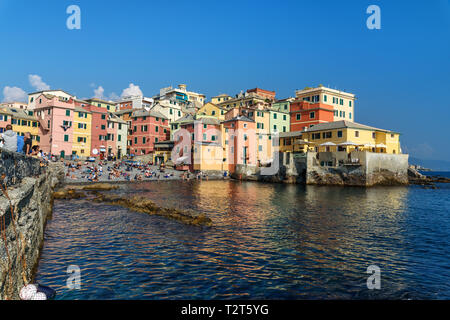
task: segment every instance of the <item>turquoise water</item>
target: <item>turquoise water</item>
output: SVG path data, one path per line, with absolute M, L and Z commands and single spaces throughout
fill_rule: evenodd
M 222 181 L 184 182 L 175 181 L 159 183 L 152 182 L 130 185 L 122 192 L 144 195 L 161 205 L 208 213 L 215 227 L 205 228 L 185 225 L 159 217 L 133 212 L 123 208 L 92 203 L 85 200 L 55 201 L 53 216 L 47 225 L 43 250 L 36 277 L 40 283 L 54 287 L 58 292 L 57 299 L 450 299 L 450 188 L 447 184 L 436 190 L 413 187 L 342 188 Z M 372 264 L 381 268 L 381 290 L 369 290 L 366 285 L 367 269 Z M 81 271 L 81 290 L 71 290 L 66 287 L 68 265 L 78 265 Z

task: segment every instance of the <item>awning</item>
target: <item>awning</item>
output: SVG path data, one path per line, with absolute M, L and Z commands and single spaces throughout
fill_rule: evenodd
M 379 148 L 386 148 L 387 146 L 385 144 L 381 143 L 382 144 L 377 144 L 376 147 Z
M 355 143 L 351 141 L 345 141 L 347 142 L 340 143 L 339 146 L 357 146 L 362 144 Z
M 320 144 L 320 146 L 336 146 L 336 144 L 332 142 L 327 142 Z
M 179 158 L 174 162 L 178 164 L 179 163 L 185 162 L 188 158 L 187 156 L 184 156 Z
M 371 143 L 366 143 L 368 144 L 364 144 L 364 147 L 373 147 L 371 148 L 375 147 L 375 145 Z

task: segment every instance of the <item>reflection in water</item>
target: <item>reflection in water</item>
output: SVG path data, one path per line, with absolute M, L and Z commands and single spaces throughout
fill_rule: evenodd
M 215 223 L 213 228 L 199 228 L 117 207 L 80 201 L 56 201 L 52 220 L 47 225 L 45 244 L 36 278 L 46 284 L 56 286 L 60 299 L 216 299 L 387 298 L 450 298 L 448 263 L 449 257 L 449 190 L 428 190 L 402 187 L 378 188 L 350 188 L 268 184 L 245 182 L 203 181 L 130 184 L 121 192 L 144 195 L 160 205 L 207 213 Z M 65 287 L 67 265 L 79 265 L 82 273 L 82 290 L 72 292 Z M 367 266 L 377 264 L 382 272 L 381 290 L 371 291 L 366 288 Z

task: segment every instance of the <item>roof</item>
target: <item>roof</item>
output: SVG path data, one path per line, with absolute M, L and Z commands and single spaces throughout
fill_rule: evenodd
M 74 111 L 77 112 L 92 113 L 91 111 L 84 109 L 80 107 L 76 107 L 75 106 Z
M 190 122 L 194 120 L 194 118 L 192 114 L 185 114 L 185 115 L 177 120 L 172 122 L 173 123 L 186 123 Z
M 102 99 L 96 98 L 95 97 L 93 98 L 88 99 L 85 101 L 95 101 L 100 102 L 106 104 L 113 105 L 117 104 L 115 102 L 111 101 L 107 101 Z
M 164 119 L 169 119 L 158 111 L 141 109 L 135 109 L 132 114 L 131 117 L 138 117 L 149 116 L 156 117 Z
M 10 113 L 11 111 L 11 116 L 17 118 L 34 121 L 35 121 L 39 120 L 34 116 L 30 116 L 27 112 L 26 110 L 14 108 L 9 108 Z
M 132 113 L 134 111 L 139 109 L 124 109 L 114 112 L 115 115 L 121 115 L 127 113 Z
M 279 134 L 279 138 L 284 138 L 295 137 L 302 136 L 302 131 L 295 131 L 291 132 L 280 132 Z
M 326 130 L 331 130 L 335 129 L 348 128 L 366 130 L 376 131 L 389 132 L 393 132 L 393 131 L 382 129 L 361 124 L 353 122 L 346 120 L 339 120 L 341 121 L 330 122 L 317 124 L 307 129 L 307 132 L 321 131 Z
M 27 94 L 30 95 L 31 95 L 47 92 L 52 92 L 61 91 L 71 96 L 75 96 L 65 91 L 60 89 L 55 89 L 57 90 L 44 90 L 31 93 Z
M 255 121 L 247 117 L 243 116 L 237 116 L 233 118 L 228 120 L 222 121 L 223 124 L 225 122 L 238 121 L 255 122 Z

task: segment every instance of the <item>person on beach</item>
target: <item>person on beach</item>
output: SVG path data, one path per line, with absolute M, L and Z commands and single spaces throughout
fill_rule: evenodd
M 17 134 L 12 129 L 12 125 L 8 124 L 7 126 L 6 124 L 6 131 L 1 135 L 3 142 L 3 149 L 13 152 L 17 152 Z
M 26 132 L 24 136 L 24 144 L 22 150 L 25 155 L 28 155 L 32 153 L 32 139 L 31 134 L 30 132 Z

